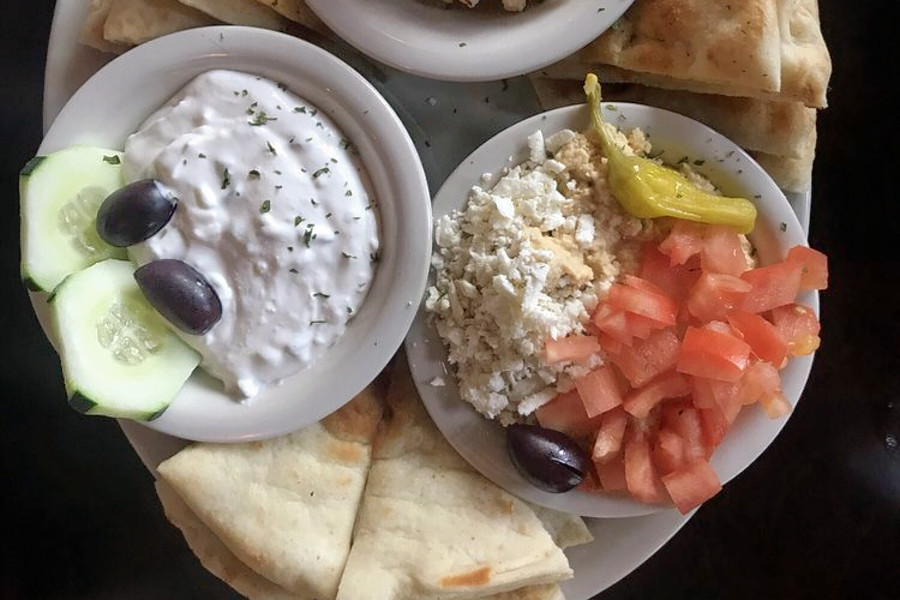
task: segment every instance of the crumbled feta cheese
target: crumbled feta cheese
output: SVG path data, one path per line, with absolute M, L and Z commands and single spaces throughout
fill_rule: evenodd
M 568 129 L 564 129 L 549 136 L 545 141 L 546 150 L 552 154 L 556 154 L 562 147 L 575 139 L 577 134 L 573 131 Z
M 539 130 L 527 137 L 527 142 L 529 150 L 529 159 L 532 163 L 539 164 L 543 163 L 546 159 L 546 152 L 544 138 L 542 132 Z
M 433 387 L 443 387 L 446 385 L 445 381 L 442 377 L 438 376 L 436 376 L 428 383 Z

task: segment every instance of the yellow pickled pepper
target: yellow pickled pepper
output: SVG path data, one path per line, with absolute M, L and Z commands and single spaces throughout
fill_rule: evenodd
M 608 160 L 608 181 L 613 195 L 627 212 L 638 218 L 674 217 L 697 222 L 730 226 L 745 234 L 753 230 L 757 214 L 755 205 L 747 199 L 713 195 L 698 188 L 679 172 L 639 156 L 626 156 L 613 141 L 605 129 L 601 109 L 601 90 L 597 76 L 591 73 L 586 76 L 584 89 L 591 111 L 592 125 L 599 137 L 602 149 Z

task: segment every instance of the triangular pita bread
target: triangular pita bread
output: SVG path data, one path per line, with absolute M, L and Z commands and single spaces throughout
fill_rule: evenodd
M 269 7 L 288 19 L 315 31 L 322 33 L 329 33 L 328 28 L 323 23 L 308 6 L 304 0 L 255 0 L 258 2 Z
M 183 4 L 205 13 L 227 24 L 257 27 L 279 31 L 284 31 L 287 27 L 287 21 L 270 8 L 259 3 L 254 0 L 177 0 Z
M 84 45 L 94 48 L 101 51 L 119 54 L 127 50 L 129 46 L 125 44 L 119 44 L 107 41 L 103 36 L 105 23 L 113 3 L 116 0 L 92 0 L 88 13 L 83 24 L 79 38 L 79 42 Z
M 340 586 L 337 600 L 425 600 L 479 598 L 530 586 L 551 584 L 573 575 L 563 552 L 557 547 L 531 507 L 481 476 L 452 449 L 425 413 L 405 364 L 396 365 L 388 397 L 386 418 L 376 439 L 374 458 L 354 534 L 354 542 Z
M 353 527 L 371 461 L 371 442 L 381 416 L 381 402 L 368 388 L 347 405 L 324 420 L 291 434 L 270 440 L 231 445 L 200 443 L 189 446 L 159 466 L 158 473 L 177 493 L 192 511 L 240 561 L 265 578 L 299 597 L 334 598 L 349 550 Z
M 109 42 L 117 44 L 136 45 L 171 33 L 196 27 L 216 24 L 215 20 L 202 13 L 181 4 L 176 0 L 113 0 L 104 24 L 103 37 Z

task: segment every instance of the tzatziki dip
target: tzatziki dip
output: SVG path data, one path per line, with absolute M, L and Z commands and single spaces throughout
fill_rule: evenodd
M 225 388 L 246 398 L 310 365 L 341 336 L 362 305 L 374 277 L 379 250 L 377 211 L 369 180 L 354 147 L 330 118 L 279 83 L 241 72 L 214 70 L 198 76 L 148 119 L 126 142 L 123 165 L 126 182 L 150 178 L 165 184 L 177 200 L 177 208 L 170 222 L 152 238 L 129 249 L 137 264 L 168 258 L 183 260 L 203 274 L 218 295 L 223 307 L 221 320 L 202 337 L 175 331 L 202 355 L 202 367 L 225 383 Z

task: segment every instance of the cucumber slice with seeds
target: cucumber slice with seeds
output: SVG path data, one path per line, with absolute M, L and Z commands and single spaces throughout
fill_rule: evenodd
M 160 315 L 150 306 L 133 277 L 135 268 L 130 262 L 110 259 L 95 264 L 66 278 L 54 291 L 50 302 L 51 310 L 59 336 L 59 351 L 70 405 L 79 412 L 144 420 L 156 418 L 166 409 L 199 363 L 201 357 L 169 329 Z
M 125 258 L 125 249 L 115 248 L 104 242 L 97 233 L 95 223 L 98 207 L 108 195 L 123 185 L 121 170 L 121 153 L 107 149 L 85 146 L 74 146 L 45 156 L 35 157 L 24 167 L 20 175 L 20 190 L 22 237 L 22 278 L 29 289 L 36 291 L 51 291 L 68 275 L 106 258 Z

